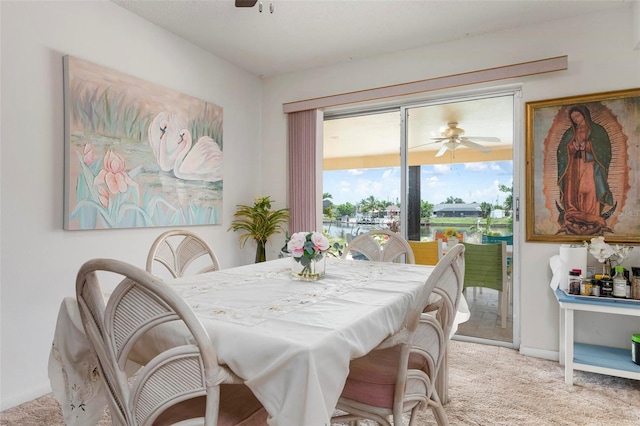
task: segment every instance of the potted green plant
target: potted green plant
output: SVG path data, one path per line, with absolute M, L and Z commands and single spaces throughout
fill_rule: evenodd
M 239 237 L 241 247 L 243 247 L 248 239 L 254 239 L 257 245 L 255 263 L 266 261 L 266 241 L 275 233 L 284 231 L 283 225 L 288 221 L 290 217 L 287 208 L 275 210 L 271 210 L 271 200 L 269 196 L 255 198 L 253 206 L 243 205 L 238 205 L 234 214 L 234 219 L 229 229 L 235 231 L 239 231 L 244 233 Z

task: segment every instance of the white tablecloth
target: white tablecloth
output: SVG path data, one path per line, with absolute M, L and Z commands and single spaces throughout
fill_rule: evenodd
M 328 425 L 348 373 L 349 360 L 365 354 L 401 327 L 407 308 L 433 268 L 426 266 L 328 259 L 326 277 L 313 283 L 292 281 L 289 258 L 172 280 L 170 284 L 190 305 L 206 327 L 217 349 L 220 362 L 228 365 L 236 374 L 243 377 L 270 414 L 269 424 L 292 426 Z M 146 353 L 135 354 L 143 361 L 159 349 L 182 340 L 181 335 L 166 330 L 156 333 L 154 341 L 146 346 Z M 468 314 L 461 314 L 458 322 L 468 319 Z
M 107 397 L 97 369 L 97 365 L 85 336 L 75 297 L 67 297 L 62 301 L 58 316 L 54 338 L 50 354 L 48 370 L 51 386 L 55 397 L 61 406 L 64 419 L 67 425 L 80 426 L 91 426 L 96 424 L 100 419 L 107 404 Z

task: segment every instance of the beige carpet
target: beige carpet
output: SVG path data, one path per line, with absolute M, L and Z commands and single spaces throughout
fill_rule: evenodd
M 554 425 L 593 425 L 640 426 L 640 381 L 616 378 L 590 373 L 576 372 L 574 386 L 565 386 L 563 369 L 555 362 L 522 356 L 516 351 L 509 349 L 462 342 L 452 341 L 450 348 L 450 403 L 445 407 L 452 425 L 529 425 L 533 426 Z M 0 424 L 32 426 L 64 425 L 59 406 L 50 394 L 36 400 L 0 413 Z M 422 411 L 419 418 L 418 425 L 436 425 L 430 411 Z M 100 426 L 110 424 L 106 415 Z

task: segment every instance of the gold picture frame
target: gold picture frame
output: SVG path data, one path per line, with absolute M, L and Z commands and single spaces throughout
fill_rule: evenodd
M 530 102 L 526 104 L 526 240 L 546 242 L 581 242 L 602 234 L 609 243 L 640 243 L 640 88 L 624 90 Z

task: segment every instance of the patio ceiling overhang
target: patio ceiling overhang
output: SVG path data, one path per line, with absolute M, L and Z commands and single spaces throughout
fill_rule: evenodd
M 492 97 L 413 107 L 407 109 L 406 135 L 408 148 L 408 166 L 481 162 L 508 161 L 513 159 L 513 96 L 494 96 Z M 323 128 L 323 170 L 342 170 L 393 167 L 400 166 L 401 115 L 399 110 L 390 110 L 375 113 L 333 118 L 325 120 Z M 442 156 L 435 156 L 444 144 L 439 139 L 453 121 L 464 131 L 463 136 L 490 151 L 484 152 L 464 146 L 459 146 L 453 151 L 446 151 Z M 486 141 L 481 138 L 486 137 L 496 137 L 499 141 Z
M 409 166 L 444 164 L 477 162 L 508 161 L 513 159 L 513 151 L 511 147 L 502 147 L 493 149 L 488 153 L 484 153 L 464 148 L 456 149 L 454 152 L 448 151 L 439 157 L 435 157 L 436 151 L 425 151 L 417 153 L 415 152 L 410 154 L 408 161 Z M 337 157 L 325 157 L 323 161 L 323 170 L 343 170 L 373 168 L 396 167 L 400 167 L 400 158 L 398 154 L 384 154 Z

